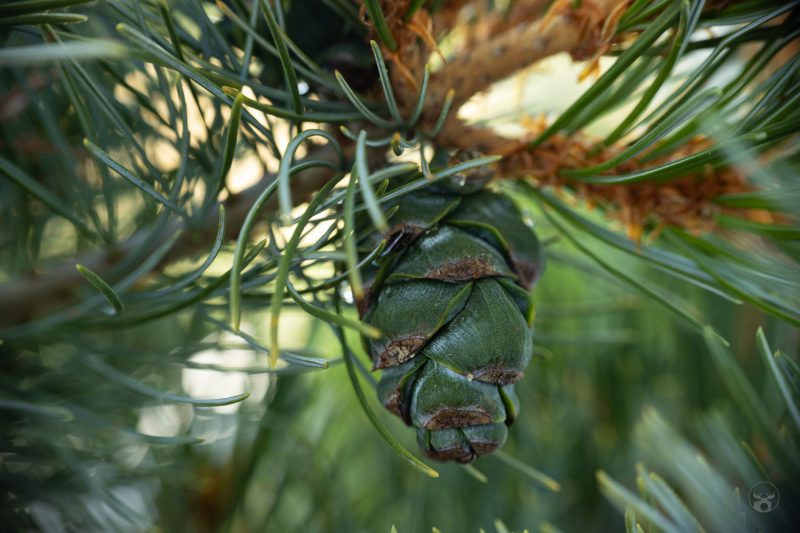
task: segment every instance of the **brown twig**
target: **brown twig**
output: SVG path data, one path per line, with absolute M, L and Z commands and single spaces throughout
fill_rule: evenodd
M 491 16 L 485 25 L 485 37 L 490 38 L 503 33 L 513 27 L 522 23 L 528 23 L 544 15 L 546 9 L 551 0 L 519 0 L 513 3 L 508 12 L 501 16 L 495 15 Z
M 520 24 L 452 58 L 437 72 L 432 76 L 425 108 L 425 116 L 430 120 L 434 120 L 442 106 L 450 89 L 455 89 L 456 93 L 452 108 L 452 116 L 472 96 L 488 88 L 493 84 L 546 57 L 562 52 L 579 53 L 581 57 L 590 57 L 602 44 L 603 29 L 606 20 L 628 0 L 585 0 L 580 8 L 573 8 L 571 1 L 557 0 L 544 18 L 533 22 Z

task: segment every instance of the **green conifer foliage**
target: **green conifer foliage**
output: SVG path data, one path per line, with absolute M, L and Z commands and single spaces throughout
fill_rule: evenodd
M 800 187 L 800 1 L 753 0 L 0 0 L 0 531 L 406 531 L 664 531 L 791 531 L 800 501 L 800 353 Z

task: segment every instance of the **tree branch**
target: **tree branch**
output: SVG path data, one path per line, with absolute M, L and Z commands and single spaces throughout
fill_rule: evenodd
M 557 0 L 545 16 L 532 22 L 520 24 L 500 34 L 465 51 L 452 59 L 432 76 L 425 108 L 425 116 L 430 120 L 435 120 L 450 90 L 455 89 L 455 95 L 451 116 L 472 96 L 488 88 L 493 84 L 546 57 L 562 52 L 569 52 L 582 58 L 589 57 L 604 43 L 604 25 L 612 16 L 620 13 L 628 0 L 585 0 L 580 8 L 573 8 L 571 1 Z
M 0 286 L 0 328 L 27 322 L 51 312 L 64 308 L 78 299 L 80 291 L 86 287 L 75 266 L 79 262 L 112 283 L 121 278 L 124 273 L 114 272 L 123 261 L 134 256 L 144 257 L 164 243 L 163 239 L 151 239 L 152 228 L 137 231 L 126 240 L 109 249 L 87 251 L 71 260 L 53 266 L 41 272 L 15 279 Z M 210 247 L 217 232 L 218 208 L 214 207 L 199 227 L 189 228 L 182 220 L 174 220 L 158 232 L 165 237 L 180 233 L 178 240 L 161 263 L 161 267 L 178 259 L 191 256 Z M 263 189 L 275 179 L 274 174 L 264 176 L 257 184 L 237 194 L 231 196 L 224 202 L 226 217 L 226 239 L 234 239 L 251 207 Z M 313 167 L 293 176 L 291 182 L 293 197 L 298 204 L 305 201 L 334 174 L 329 168 Z M 307 159 L 324 160 L 337 163 L 339 157 L 333 147 L 326 146 L 312 149 Z M 276 195 L 265 206 L 265 211 L 273 211 L 278 208 Z
M 601 206 L 608 215 L 619 220 L 623 225 L 629 238 L 635 241 L 643 240 L 645 225 L 654 221 L 657 227 L 648 237 L 655 238 L 665 226 L 680 227 L 696 234 L 715 229 L 717 215 L 723 212 L 761 223 L 779 223 L 781 218 L 765 210 L 726 208 L 716 203 L 715 199 L 722 195 L 748 192 L 754 190 L 742 172 L 734 167 L 708 168 L 667 182 L 647 182 L 618 185 L 584 183 L 562 175 L 563 170 L 590 167 L 611 159 L 625 148 L 621 144 L 605 147 L 595 153 L 596 140 L 579 133 L 566 136 L 560 132 L 532 150 L 527 146 L 547 125 L 543 122 L 527 136 L 519 139 L 512 139 L 501 136 L 489 129 L 469 126 L 459 120 L 455 120 L 436 138 L 448 146 L 466 150 L 475 150 L 504 156 L 497 166 L 498 179 L 534 178 L 538 187 L 552 186 L 558 189 L 569 189 L 589 206 Z M 709 138 L 695 137 L 669 153 L 645 162 L 636 157 L 610 170 L 609 174 L 632 172 L 679 160 L 708 148 L 713 144 Z

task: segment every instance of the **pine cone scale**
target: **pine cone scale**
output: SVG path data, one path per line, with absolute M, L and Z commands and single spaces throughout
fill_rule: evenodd
M 401 285 L 387 285 L 378 297 L 376 304 L 364 319 L 380 329 L 383 334 L 382 338 L 369 341 L 371 353 L 375 354 L 373 361 L 376 369 L 399 365 L 411 358 L 444 326 L 452 320 L 464 307 L 472 290 L 472 284 L 455 285 L 448 283 L 425 281 L 410 281 Z
M 479 280 L 463 311 L 426 345 L 421 354 L 468 378 L 498 384 L 508 384 L 517 381 L 530 360 L 532 349 L 532 333 L 515 303 L 493 279 Z
M 503 256 L 490 245 L 476 237 L 450 226 L 443 225 L 433 229 L 413 243 L 390 275 L 386 278 L 386 282 L 390 283 L 408 279 L 428 279 L 453 282 L 462 282 L 489 276 L 515 277 Z

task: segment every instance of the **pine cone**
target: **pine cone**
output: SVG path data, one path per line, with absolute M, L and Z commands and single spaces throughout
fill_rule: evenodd
M 385 235 L 369 234 L 362 243 L 364 250 L 372 249 L 378 240 L 387 238 L 389 251 L 365 272 L 367 290 L 358 307 L 363 319 L 383 331 L 382 339 L 364 339 L 375 369 L 384 369 L 378 386 L 378 396 L 385 407 L 416 428 L 419 446 L 430 458 L 468 463 L 502 445 L 520 407 L 512 385 L 521 378 L 532 354 L 532 307 L 528 293 L 543 267 L 539 241 L 508 197 L 483 189 L 483 181 L 460 176 L 443 186 L 406 195 L 389 209 L 391 230 Z

